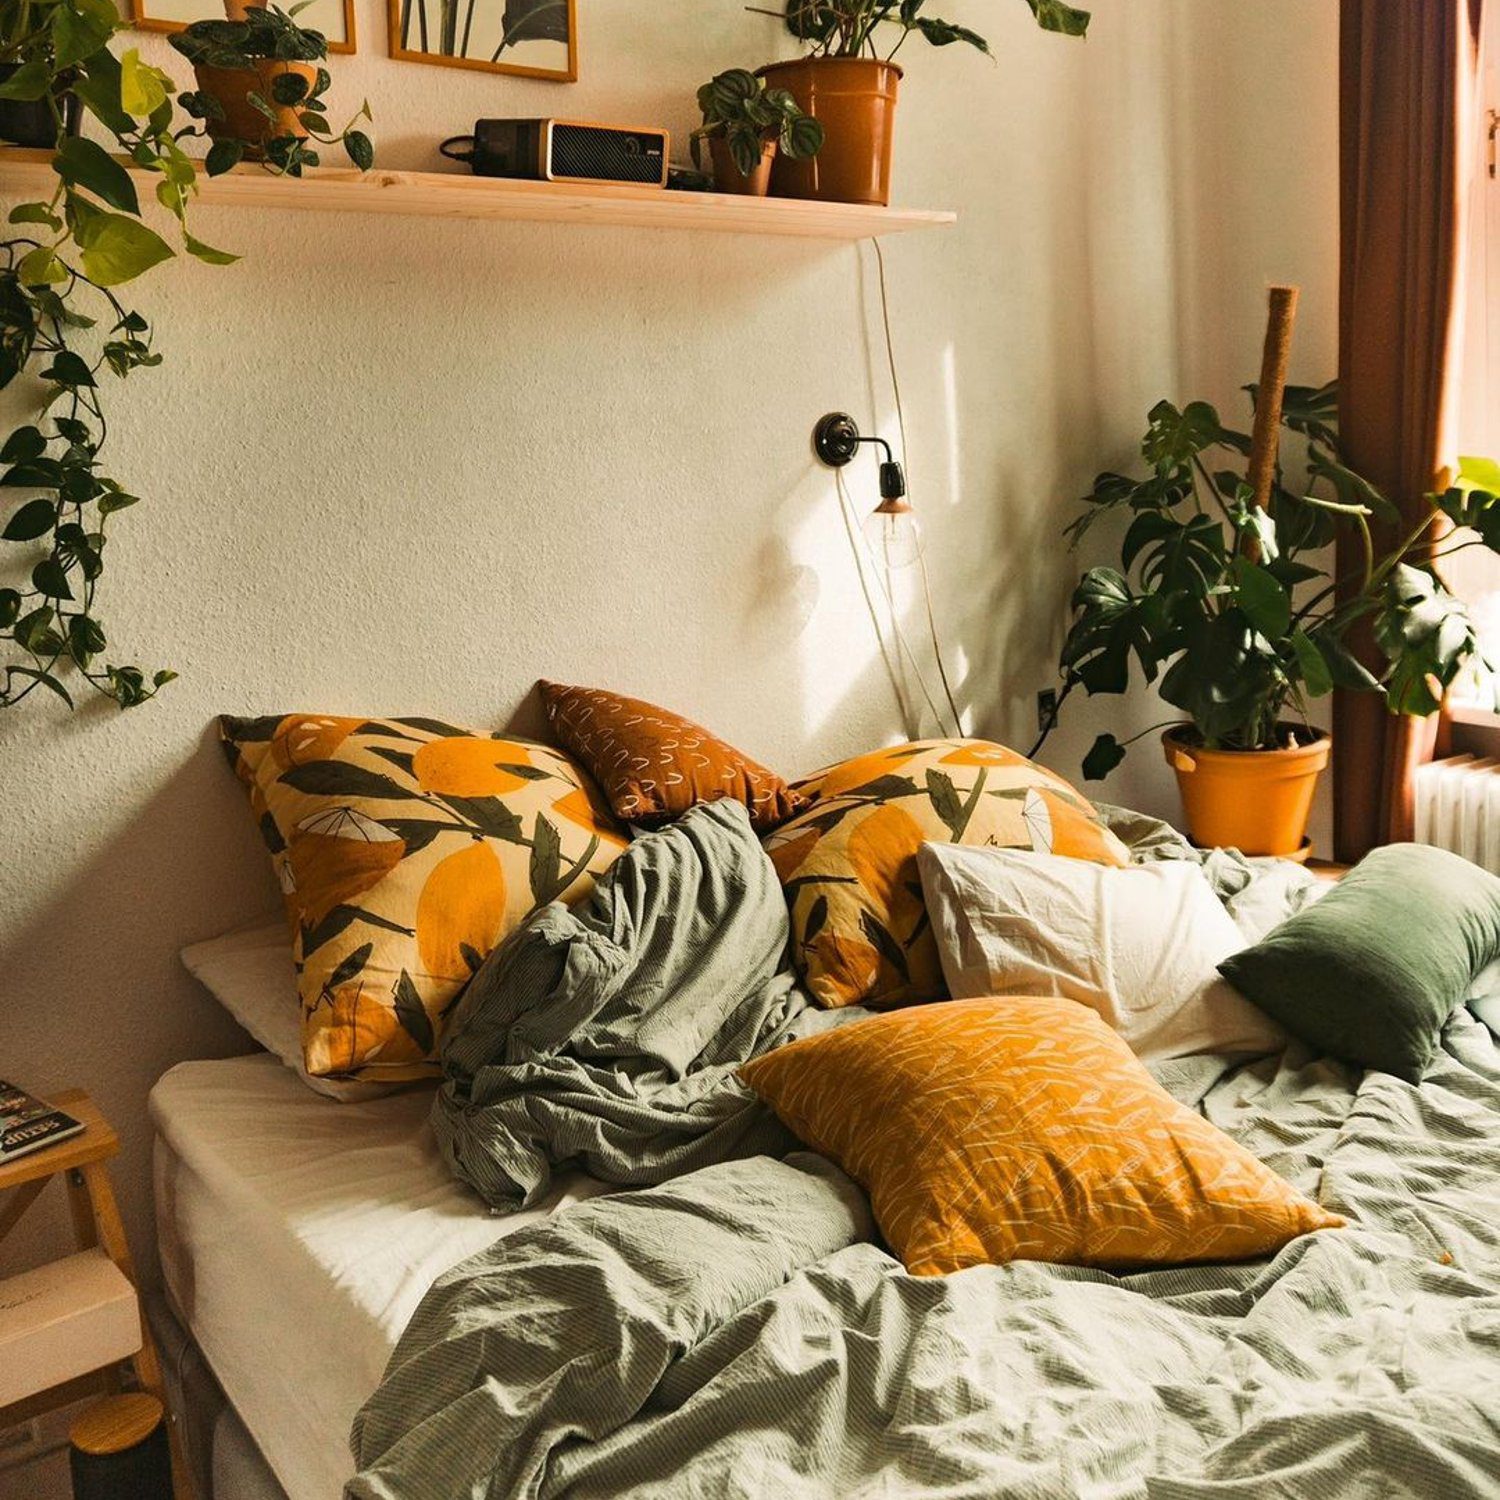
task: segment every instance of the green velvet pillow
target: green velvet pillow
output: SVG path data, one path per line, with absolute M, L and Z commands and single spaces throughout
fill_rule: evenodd
M 1500 879 L 1451 853 L 1418 845 L 1395 845 L 1372 852 L 1327 895 L 1273 931 L 1262 942 L 1227 959 L 1218 967 L 1233 985 L 1293 1033 L 1326 1053 L 1418 1083 L 1434 1055 L 1445 1020 L 1467 998 L 1473 977 L 1500 953 Z

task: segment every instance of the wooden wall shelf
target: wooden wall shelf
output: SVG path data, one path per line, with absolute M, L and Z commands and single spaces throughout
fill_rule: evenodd
M 436 218 L 472 218 L 775 235 L 850 241 L 893 233 L 945 227 L 956 222 L 956 213 L 668 191 L 626 186 L 589 187 L 477 177 L 463 174 L 319 168 L 300 179 L 274 176 L 255 166 L 244 165 L 215 179 L 201 178 L 200 203 L 251 208 L 383 213 Z M 54 182 L 47 152 L 0 148 L 0 200 L 50 197 Z

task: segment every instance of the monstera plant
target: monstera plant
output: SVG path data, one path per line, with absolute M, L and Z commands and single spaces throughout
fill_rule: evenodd
M 1250 436 L 1226 426 L 1208 403 L 1156 404 L 1141 449 L 1145 474 L 1102 473 L 1067 533 L 1075 545 L 1107 514 L 1128 514 L 1117 565 L 1089 568 L 1073 596 L 1074 618 L 1062 651 L 1060 705 L 1078 688 L 1091 695 L 1124 693 L 1135 672 L 1188 720 L 1168 726 L 1166 747 L 1193 817 L 1194 796 L 1210 780 L 1244 810 L 1289 778 L 1288 757 L 1301 757 L 1315 775 L 1327 758 L 1327 735 L 1310 726 L 1311 704 L 1337 688 L 1382 694 L 1391 714 L 1430 715 L 1460 673 L 1483 658 L 1468 612 L 1442 581 L 1441 563 L 1456 551 L 1479 545 L 1500 553 L 1500 464 L 1465 458 L 1453 488 L 1428 496 L 1415 525 L 1341 458 L 1336 428 L 1336 391 L 1330 386 L 1286 389 L 1282 427 L 1304 441 L 1306 462 L 1295 476 L 1279 469 L 1269 510 L 1258 508 L 1238 460 L 1250 452 Z M 1100 734 L 1084 761 L 1085 777 L 1100 780 L 1121 763 L 1129 743 Z M 1356 535 L 1361 562 L 1352 575 L 1332 576 L 1326 551 L 1343 531 Z M 1378 647 L 1379 666 L 1354 648 L 1362 632 Z M 1253 786 L 1231 771 L 1265 773 Z
M 0 388 L 14 388 L 24 377 L 37 382 L 35 416 L 13 429 L 1 445 L 0 539 L 9 544 L 0 575 L 0 643 L 9 650 L 0 685 L 0 707 L 12 706 L 42 688 L 71 703 L 68 673 L 127 708 L 144 701 L 175 674 L 112 662 L 96 602 L 112 517 L 138 498 L 105 470 L 101 457 L 107 434 L 103 392 L 106 382 L 159 363 L 146 319 L 126 307 L 114 290 L 176 254 L 167 240 L 142 221 L 138 183 L 153 183 L 155 199 L 175 219 L 182 249 L 213 265 L 236 259 L 197 240 L 188 229 L 188 208 L 197 185 L 197 167 L 179 143 L 193 128 L 178 125 L 169 77 L 128 48 L 117 58 L 108 44 L 122 23 L 112 0 L 26 0 L 23 23 L 7 27 L 3 61 L 14 69 L 0 89 L 0 97 L 46 105 L 55 123 L 51 192 L 10 209 L 11 236 L 0 243 Z M 98 143 L 67 132 L 66 97 L 77 99 L 135 171 Z

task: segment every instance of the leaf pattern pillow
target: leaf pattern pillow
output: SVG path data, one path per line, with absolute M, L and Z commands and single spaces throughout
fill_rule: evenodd
M 246 787 L 283 891 L 299 980 L 305 1065 L 312 1076 L 398 1082 L 431 1076 L 442 1024 L 471 976 L 491 950 L 542 904 L 583 897 L 627 843 L 577 766 L 557 749 L 422 718 L 374 719 L 296 714 L 219 720 L 229 762 Z
M 811 994 L 827 1008 L 851 1005 L 892 1006 L 946 998 L 938 948 L 927 915 L 915 854 L 924 841 L 1027 849 L 1121 866 L 1130 863 L 1127 849 L 1103 824 L 1095 808 L 1062 778 L 1002 746 L 981 740 L 930 740 L 898 745 L 836 765 L 793 785 L 793 791 L 811 799 L 811 806 L 782 825 L 764 841 L 789 899 L 796 963 Z

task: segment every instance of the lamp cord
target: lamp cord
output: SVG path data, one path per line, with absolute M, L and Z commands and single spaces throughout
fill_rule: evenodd
M 895 353 L 885 261 L 879 239 L 872 238 L 877 264 L 883 329 L 889 370 L 901 441 L 903 458 L 907 464 L 908 483 L 910 481 L 910 454 L 904 417 L 904 407 Z M 926 618 L 933 651 L 944 695 L 959 737 L 964 737 L 963 721 L 947 674 L 937 626 L 928 572 L 924 557 L 919 550 L 918 558 Z M 887 599 L 891 597 L 887 578 Z M 940 725 L 942 715 L 935 715 Z
M 942 717 L 919 664 L 902 631 L 889 582 L 889 571 L 875 556 L 859 527 L 852 500 L 848 493 L 842 470 L 837 470 L 835 476 L 841 509 L 854 553 L 861 584 L 891 680 L 895 689 L 904 722 L 912 733 L 919 733 L 920 726 L 914 718 L 900 685 L 899 658 L 894 663 L 880 623 L 880 615 L 869 590 L 862 552 L 868 555 L 888 611 L 890 625 L 899 649 L 910 665 L 922 694 L 938 728 L 946 733 Z

